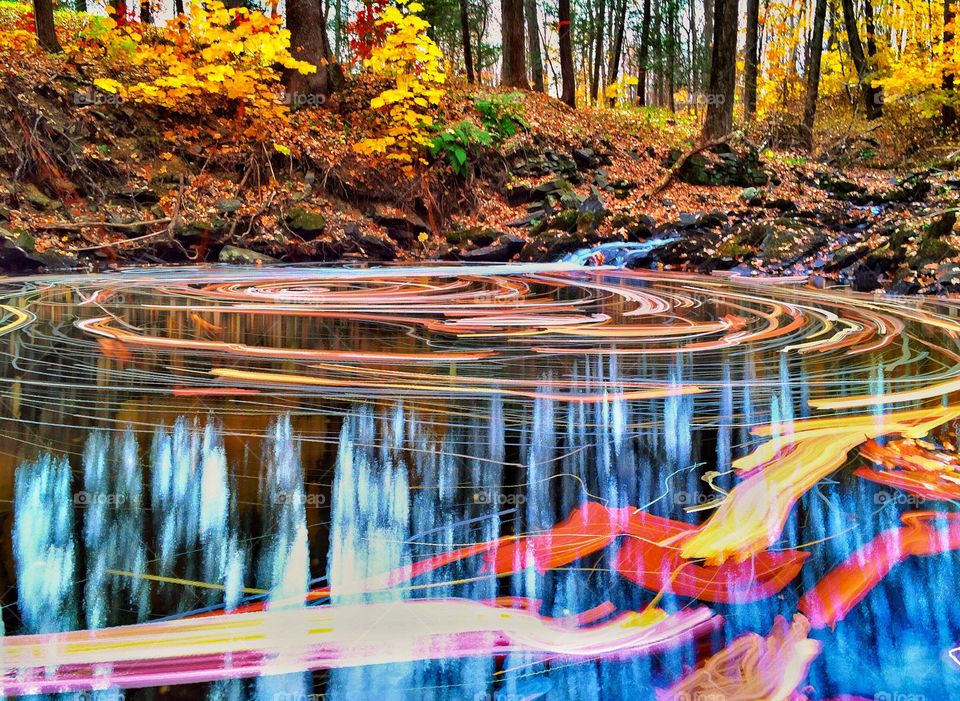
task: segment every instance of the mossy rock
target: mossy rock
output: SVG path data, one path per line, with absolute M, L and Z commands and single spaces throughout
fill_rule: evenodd
M 534 226 L 530 232 L 530 236 L 537 236 L 545 231 L 556 230 L 571 233 L 575 232 L 578 227 L 578 219 L 581 213 L 576 209 L 570 208 L 563 210 Z
M 223 247 L 219 253 L 218 260 L 223 263 L 239 265 L 257 265 L 267 263 L 274 263 L 279 261 L 271 256 L 248 249 L 228 245 Z
M 826 241 L 826 236 L 818 229 L 803 220 L 791 218 L 779 218 L 773 222 L 770 229 L 760 245 L 760 253 L 766 261 L 784 264 L 793 263 Z
M 445 235 L 446 241 L 452 245 L 461 246 L 467 245 L 482 246 L 488 246 L 500 236 L 500 233 L 488 227 L 476 226 L 459 229 Z
M 939 263 L 945 259 L 957 256 L 960 252 L 944 240 L 933 236 L 923 236 L 916 253 L 910 261 L 915 265 L 921 265 L 929 263 Z
M 286 218 L 287 224 L 292 231 L 308 239 L 314 238 L 324 231 L 326 227 L 326 219 L 322 213 L 304 206 L 298 206 L 288 211 Z

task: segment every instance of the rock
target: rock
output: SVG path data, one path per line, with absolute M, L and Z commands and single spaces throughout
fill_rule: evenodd
M 243 207 L 243 202 L 238 199 L 224 199 L 217 202 L 216 207 L 220 212 L 229 213 L 235 212 Z
M 637 183 L 621 179 L 610 183 L 610 187 L 612 188 L 614 195 L 617 199 L 625 199 L 638 187 Z
M 579 204 L 578 211 L 580 213 L 599 213 L 607 211 L 596 189 L 592 189 L 591 194 Z
M 446 234 L 445 237 L 447 242 L 453 245 L 460 246 L 470 245 L 477 246 L 488 246 L 502 234 L 488 227 L 477 226 L 460 229 Z
M 925 179 L 921 179 L 919 176 L 915 175 L 904 179 L 895 186 L 881 193 L 873 198 L 873 201 L 880 204 L 885 203 L 890 204 L 919 202 L 925 199 L 932 189 L 931 184 Z
M 0 228 L 0 270 L 7 272 L 31 272 L 43 268 L 51 270 L 66 270 L 76 267 L 76 260 L 72 255 L 51 250 L 40 252 L 36 251 L 34 238 L 27 231 L 10 231 Z
M 696 227 L 699 221 L 699 215 L 692 213 L 683 212 L 679 214 L 678 227 L 682 229 L 690 229 Z
M 869 268 L 860 267 L 855 273 L 851 283 L 852 288 L 856 291 L 861 292 L 871 292 L 881 288 L 881 284 L 877 273 Z
M 432 233 L 429 225 L 417 214 L 400 210 L 377 202 L 372 209 L 371 218 L 378 224 L 386 228 L 388 235 L 396 241 L 411 242 L 421 233 Z
M 819 274 L 811 274 L 808 278 L 808 285 L 813 288 L 822 290 L 828 286 L 828 282 L 826 278 Z
M 364 233 L 356 223 L 350 222 L 344 226 L 344 233 L 347 239 L 344 248 L 344 254 L 353 253 L 365 259 L 381 261 L 392 261 L 398 258 L 398 250 L 396 244 L 389 239 L 378 237 L 372 234 Z
M 23 195 L 24 199 L 38 209 L 45 210 L 53 209 L 58 205 L 57 201 L 47 196 L 33 183 L 27 183 L 23 189 Z
M 290 210 L 286 216 L 286 222 L 290 229 L 302 237 L 308 240 L 312 240 L 321 234 L 326 229 L 326 219 L 322 213 L 304 206 L 297 206 Z
M 532 202 L 537 201 L 535 190 L 526 185 L 514 184 L 507 187 L 503 192 L 505 199 L 510 206 L 518 206 Z
M 268 263 L 275 263 L 279 262 L 277 259 L 265 254 L 248 249 L 226 244 L 221 250 L 218 257 L 219 262 L 238 265 L 258 265 Z
M 952 233 L 956 220 L 956 213 L 952 210 L 948 210 L 928 225 L 927 236 L 942 237 Z
M 460 252 L 458 256 L 460 260 L 467 262 L 506 262 L 510 260 L 523 249 L 526 242 L 523 238 L 514 234 L 503 234 L 492 244 L 476 249 Z
M 547 230 L 529 238 L 521 253 L 521 260 L 536 262 L 551 262 L 556 261 L 568 254 L 586 247 L 593 242 L 586 242 L 579 234 L 553 230 Z
M 760 160 L 759 155 L 755 149 L 746 149 L 738 153 L 721 145 L 708 152 L 697 153 L 688 158 L 678 173 L 678 179 L 689 184 L 707 186 L 729 185 L 733 186 L 752 187 L 765 185 L 771 180 Z M 673 150 L 667 166 L 671 166 L 681 157 L 678 151 Z
M 776 263 L 782 266 L 794 263 L 806 254 L 826 241 L 824 234 L 817 228 L 802 220 L 787 218 L 782 218 L 774 221 L 760 246 L 760 251 L 765 263 Z
M 795 202 L 786 198 L 776 198 L 764 202 L 763 206 L 783 212 L 790 212 L 798 210 Z
M 891 295 L 916 295 L 920 290 L 920 286 L 914 281 L 903 280 L 894 283 L 888 286 L 886 292 Z
M 577 209 L 566 209 L 547 219 L 534 226 L 530 233 L 531 236 L 536 236 L 544 231 L 553 230 L 565 231 L 571 233 L 576 231 L 579 213 Z
M 938 282 L 943 285 L 960 285 L 960 265 L 952 263 L 944 264 L 939 267 L 936 274 Z
M 764 192 L 761 188 L 755 187 L 747 187 L 739 195 L 739 199 L 751 205 L 758 205 L 763 202 Z
M 819 186 L 838 199 L 848 199 L 854 195 L 860 195 L 864 193 L 863 187 L 851 181 L 842 178 L 824 174 L 820 174 L 819 179 Z
M 572 158 L 576 164 L 578 169 L 583 170 L 595 167 L 599 164 L 599 161 L 594 150 L 587 148 L 574 148 L 571 153 Z

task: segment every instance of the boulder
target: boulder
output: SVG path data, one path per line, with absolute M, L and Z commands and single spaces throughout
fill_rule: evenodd
M 526 242 L 523 238 L 514 234 L 503 234 L 493 243 L 487 246 L 460 252 L 457 257 L 463 262 L 508 262 L 523 249 Z
M 326 227 L 326 220 L 323 214 L 319 211 L 301 205 L 293 208 L 286 214 L 286 222 L 290 229 L 307 240 L 311 240 L 323 233 Z
M 218 257 L 219 262 L 237 265 L 256 265 L 279 262 L 277 259 L 265 254 L 248 249 L 226 244 L 221 250 Z

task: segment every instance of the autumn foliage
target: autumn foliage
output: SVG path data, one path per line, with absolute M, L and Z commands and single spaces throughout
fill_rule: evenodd
M 156 28 L 108 17 L 98 19 L 82 34 L 80 43 L 68 49 L 77 62 L 90 62 L 91 55 L 98 58 L 92 65 L 102 74 L 93 81 L 98 89 L 124 99 L 190 115 L 223 114 L 246 118 L 250 136 L 256 136 L 262 121 L 284 117 L 287 109 L 280 98 L 280 67 L 307 74 L 316 70 L 313 65 L 293 58 L 289 50 L 289 32 L 282 27 L 282 20 L 242 8 L 227 9 L 218 1 L 192 4 L 189 15 L 181 15 Z
M 363 62 L 365 68 L 376 75 L 389 78 L 393 85 L 371 100 L 370 107 L 377 112 L 377 133 L 356 143 L 353 149 L 364 154 L 385 154 L 388 159 L 399 162 L 409 174 L 416 164 L 427 164 L 423 156 L 431 143 L 430 125 L 434 123 L 430 110 L 439 104 L 445 91 L 440 87 L 446 79 L 442 66 L 440 50 L 427 33 L 429 25 L 419 14 L 424 8 L 419 3 L 406 0 L 394 0 L 392 4 L 387 5 L 376 22 L 376 26 L 387 29 L 382 44 L 372 46 L 370 56 Z

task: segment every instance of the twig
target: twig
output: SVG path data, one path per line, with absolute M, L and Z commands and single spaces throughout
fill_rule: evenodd
M 106 243 L 82 247 L 67 249 L 73 252 L 82 252 L 118 246 L 121 246 L 133 243 L 138 243 L 148 239 L 165 235 L 169 235 L 169 227 L 163 230 L 128 239 L 122 239 Z M 167 221 L 165 220 L 157 220 L 160 221 Z
M 55 230 L 74 231 L 86 228 L 98 228 L 96 227 L 119 229 L 136 229 L 145 226 L 170 223 L 172 218 L 162 218 L 160 219 L 121 223 L 105 221 L 67 222 L 60 222 L 52 224 L 48 224 L 35 227 L 40 230 Z M 132 241 L 137 239 L 127 239 L 127 241 Z

